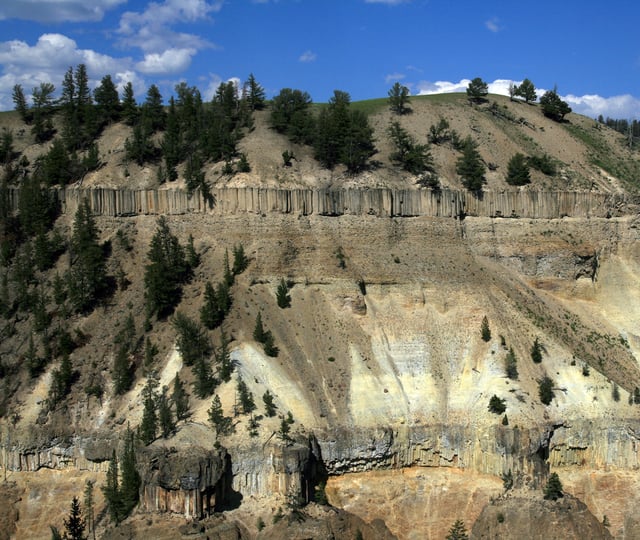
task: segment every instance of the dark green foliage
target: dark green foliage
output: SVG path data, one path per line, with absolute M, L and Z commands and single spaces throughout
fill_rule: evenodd
M 486 182 L 484 175 L 485 175 L 486 169 L 481 157 L 477 149 L 477 144 L 469 135 L 463 142 L 462 156 L 456 161 L 456 172 L 461 177 L 464 187 L 470 191 L 478 191 L 482 189 L 482 185 Z
M 560 480 L 558 474 L 554 472 L 555 473 L 551 473 L 546 484 L 544 488 L 544 498 L 547 500 L 556 500 L 563 497 L 563 488 Z
M 276 293 L 277 304 L 281 309 L 287 308 L 291 306 L 291 298 L 288 293 L 289 289 L 288 285 L 284 278 L 282 278 L 278 286 Z
M 187 245 L 185 250 L 186 260 L 187 265 L 190 273 L 193 273 L 193 270 L 198 267 L 201 261 L 200 256 L 195 249 L 193 236 L 190 234 L 187 241 Z
M 184 251 L 178 240 L 171 232 L 164 216 L 158 219 L 157 229 L 152 239 L 150 249 L 147 256 L 150 262 L 145 268 L 144 282 L 145 286 L 145 298 L 148 316 L 155 314 L 160 318 L 165 317 L 172 312 L 181 297 L 181 286 L 187 279 L 189 275 L 189 270 Z
M 106 476 L 106 483 L 102 488 L 106 505 L 108 509 L 111 520 L 116 524 L 120 523 L 125 516 L 121 496 L 121 492 L 119 478 L 119 473 L 118 460 L 115 449 L 113 450 L 112 457 L 109 463 L 109 467 Z
M 274 358 L 278 356 L 279 352 L 279 347 L 275 346 L 274 339 L 272 332 L 270 330 L 266 332 L 265 339 L 263 345 L 263 349 L 266 355 Z
M 14 159 L 13 136 L 11 131 L 3 127 L 2 134 L 0 141 L 0 165 L 5 165 Z
M 116 395 L 122 395 L 128 391 L 133 381 L 133 371 L 129 356 L 128 348 L 124 346 L 117 347 L 112 374 L 114 386 L 114 391 Z
M 238 275 L 242 273 L 247 268 L 249 263 L 248 259 L 245 254 L 244 248 L 242 244 L 237 244 L 239 245 L 234 245 L 232 253 L 233 255 L 233 264 L 232 271 L 234 275 Z
M 546 375 L 538 381 L 539 388 L 538 386 L 539 397 L 541 401 L 544 405 L 549 405 L 555 396 L 553 389 L 554 383 L 552 379 Z
M 87 532 L 94 532 L 94 539 L 95 535 L 94 527 L 95 529 L 94 502 L 94 497 L 93 492 L 94 482 L 90 480 L 86 480 L 84 494 L 84 498 L 83 503 L 86 522 L 87 528 Z
M 500 398 L 494 394 L 490 399 L 488 409 L 491 412 L 495 414 L 503 414 L 506 410 L 506 400 Z
M 114 523 L 118 524 L 128 516 L 138 502 L 141 480 L 136 468 L 136 460 L 133 434 L 128 427 L 125 436 L 123 453 L 119 462 L 114 449 L 106 478 L 106 483 L 102 489 L 111 519 Z M 119 476 L 119 464 L 120 462 L 121 482 Z
M 151 139 L 152 132 L 150 123 L 144 119 L 140 122 L 136 123 L 133 127 L 132 137 L 125 140 L 125 150 L 127 159 L 135 161 L 138 165 L 142 166 L 146 162 L 153 160 L 157 154 L 157 149 L 154 145 Z
M 531 182 L 529 167 L 527 158 L 522 153 L 515 153 L 508 163 L 508 168 L 506 182 L 511 185 L 520 186 L 528 184 Z
M 19 114 L 23 122 L 28 124 L 32 121 L 33 117 L 29 110 L 24 92 L 22 87 L 19 83 L 13 86 L 12 98 L 15 106 L 15 109 Z
M 121 116 L 121 106 L 117 89 L 110 75 L 107 75 L 102 78 L 100 85 L 94 89 L 94 100 L 96 104 L 97 115 L 99 124 L 103 125 L 118 121 Z
M 536 337 L 533 344 L 531 348 L 531 358 L 534 363 L 541 363 L 543 358 L 542 355 L 542 345 L 541 345 L 538 337 Z
M 307 144 L 311 143 L 313 139 L 314 121 L 310 111 L 310 106 L 312 102 L 311 98 L 307 92 L 288 88 L 284 88 L 272 99 L 270 120 L 272 128 L 279 132 L 288 136 L 293 142 Z
M 129 81 L 124 87 L 122 103 L 122 117 L 127 125 L 132 126 L 136 124 L 140 113 L 138 106 L 136 102 L 132 83 Z
M 467 95 L 470 101 L 474 102 L 479 103 L 483 102 L 488 94 L 488 87 L 487 83 L 483 81 L 480 77 L 475 77 L 469 84 L 466 90 Z
M 211 344 L 205 330 L 195 321 L 178 311 L 172 320 L 172 324 L 177 333 L 176 345 L 186 366 L 194 365 L 197 360 L 208 357 L 211 352 Z
M 633 394 L 633 399 L 635 404 L 640 405 L 640 388 L 635 386 Z
M 510 424 L 509 423 L 507 415 L 505 414 L 502 420 L 502 425 L 506 426 Z
M 531 156 L 527 159 L 529 166 L 539 171 L 548 176 L 554 176 L 556 173 L 556 166 L 551 157 L 547 154 L 543 154 L 542 156 Z
M 266 94 L 264 89 L 256 80 L 252 72 L 245 83 L 243 90 L 243 96 L 251 110 L 262 110 L 265 106 Z
M 615 383 L 613 383 L 612 388 L 612 398 L 615 402 L 619 402 L 620 400 L 620 393 L 618 385 Z
M 215 395 L 212 401 L 211 407 L 208 411 L 208 417 L 218 436 L 223 436 L 233 432 L 233 425 L 231 417 L 228 417 L 224 415 L 220 399 L 218 395 Z
M 409 91 L 408 87 L 402 85 L 397 81 L 388 92 L 388 101 L 390 110 L 395 114 L 402 115 L 411 112 L 411 108 L 408 107 L 409 99 Z
M 280 440 L 285 443 L 288 443 L 292 441 L 290 434 L 291 428 L 291 423 L 287 417 L 280 416 L 280 426 L 277 435 Z
M 161 434 L 164 438 L 168 438 L 175 429 L 175 424 L 173 414 L 167 394 L 167 387 L 163 387 L 162 391 L 157 399 L 158 417 L 159 428 Z
M 39 181 L 36 177 L 27 176 L 22 182 L 19 203 L 19 216 L 21 231 L 28 236 L 34 236 L 39 233 L 45 234 L 51 227 L 57 215 L 57 208 L 48 189 L 43 188 Z
M 560 97 L 557 93 L 557 88 L 555 88 L 546 92 L 540 99 L 540 104 L 544 115 L 554 120 L 559 122 L 564 120 L 564 117 L 572 111 L 571 107 L 564 101 Z
M 155 84 L 152 84 L 147 91 L 145 102 L 142 106 L 142 122 L 147 123 L 148 122 L 151 132 L 153 132 L 164 129 L 166 125 L 166 113 L 164 109 L 162 96 L 158 88 Z
M 205 327 L 211 330 L 219 326 L 224 319 L 224 314 L 221 310 L 217 299 L 216 292 L 213 286 L 209 281 L 205 284 L 204 301 L 200 311 L 200 320 Z
M 193 363 L 193 372 L 195 376 L 195 379 L 193 383 L 194 393 L 198 398 L 203 399 L 211 395 L 215 389 L 218 383 L 213 374 L 209 358 L 204 357 L 200 357 Z
M 156 437 L 158 428 L 157 402 L 158 398 L 156 391 L 159 382 L 152 377 L 148 377 L 146 385 L 142 392 L 143 406 L 143 414 L 141 423 L 138 429 L 138 435 L 143 444 L 147 445 L 154 441 Z
M 427 136 L 429 143 L 438 145 L 453 141 L 453 137 L 457 137 L 455 130 L 451 130 L 449 122 L 441 117 L 437 124 L 432 124 L 429 129 L 429 132 Z
M 468 536 L 463 520 L 457 519 L 449 530 L 448 535 L 444 538 L 447 540 L 468 540 Z
M 55 132 L 52 121 L 52 115 L 54 111 L 54 102 L 53 95 L 55 91 L 55 86 L 47 82 L 43 82 L 37 87 L 33 88 L 32 95 L 32 100 L 33 104 L 31 110 L 33 120 L 31 131 L 38 143 L 43 143 L 50 139 Z
M 161 145 L 165 164 L 166 177 L 168 181 L 175 181 L 178 176 L 176 168 L 180 162 L 183 150 L 181 143 L 180 125 L 174 99 L 175 98 L 171 97 L 167 116 L 166 127 Z
M 518 378 L 517 362 L 517 358 L 514 351 L 512 347 L 510 347 L 505 360 L 505 369 L 507 377 L 512 380 L 517 380 Z
M 489 325 L 488 319 L 485 315 L 482 320 L 481 327 L 481 337 L 483 341 L 488 342 L 491 340 L 491 331 Z
M 62 137 L 67 151 L 74 152 L 86 148 L 95 137 L 98 131 L 97 120 L 89 87 L 87 70 L 85 64 L 79 64 L 75 71 L 70 66 L 64 77 L 61 95 L 59 102 L 62 115 Z
M 216 349 L 215 356 L 218 367 L 218 373 L 221 381 L 228 382 L 231 378 L 234 367 L 230 354 L 229 347 L 229 339 L 226 333 L 222 329 L 220 336 L 220 346 Z
M 435 165 L 431 154 L 427 145 L 417 144 L 413 138 L 405 129 L 401 127 L 398 121 L 393 121 L 388 128 L 388 134 L 395 148 L 394 152 L 390 156 L 391 161 L 400 166 L 405 170 L 412 174 L 419 175 L 428 172 L 435 172 Z
M 190 415 L 189 396 L 184 387 L 184 385 L 180 378 L 177 372 L 174 382 L 172 394 L 171 398 L 175 406 L 175 412 L 177 421 L 185 420 Z
M 275 345 L 273 336 L 271 330 L 265 330 L 262 321 L 261 313 L 259 312 L 257 316 L 253 334 L 254 339 L 263 345 L 263 349 L 266 355 L 272 357 L 277 357 L 279 353 L 279 349 Z
M 291 167 L 292 165 L 292 160 L 296 159 L 294 154 L 292 151 L 286 150 L 282 153 L 283 165 L 283 166 L 287 167 Z
M 64 540 L 86 540 L 88 536 L 85 536 L 86 522 L 82 515 L 79 499 L 74 496 L 71 503 L 70 511 L 68 517 L 64 519 L 64 525 L 65 531 L 64 536 Z
M 185 183 L 188 193 L 191 194 L 198 188 L 202 190 L 204 195 L 204 190 L 208 189 L 205 178 L 205 172 L 202 170 L 203 164 L 200 152 L 194 152 L 187 158 L 185 170 Z
M 256 341 L 260 343 L 264 343 L 266 333 L 262 321 L 261 312 L 258 312 L 257 317 L 256 315 L 256 320 L 253 333 L 253 337 Z
M 276 414 L 277 407 L 274 402 L 274 396 L 267 390 L 263 395 L 263 400 L 265 408 L 265 413 L 267 417 L 274 417 Z
M 68 354 L 64 354 L 61 361 L 59 369 L 54 369 L 52 372 L 52 380 L 48 396 L 49 408 L 53 410 L 59 402 L 63 400 L 68 394 L 71 388 L 74 376 L 70 359 Z
M 107 279 L 104 252 L 98 241 L 98 231 L 88 202 L 85 198 L 79 206 L 74 219 L 74 228 L 70 246 L 71 268 L 68 283 L 69 300 L 77 312 L 86 312 L 92 309 L 99 297 L 107 290 Z
M 242 173 L 247 173 L 251 171 L 251 167 L 248 161 L 247 155 L 245 153 L 241 153 L 239 157 L 239 160 L 237 164 L 237 172 Z
M 534 85 L 529 79 L 525 78 L 520 85 L 515 88 L 514 95 L 524 98 L 526 103 L 535 102 L 537 98 L 536 90 Z
M 502 474 L 503 486 L 506 492 L 507 491 L 511 489 L 512 489 L 514 484 L 514 480 L 513 475 L 511 469 L 509 469 L 508 472 Z
M 253 412 L 256 408 L 252 392 L 248 388 L 246 384 L 241 377 L 238 377 L 237 386 L 237 392 L 238 398 L 240 405 L 241 410 L 243 414 L 249 414 Z
M 42 157 L 38 159 L 38 174 L 35 176 L 44 183 L 48 185 L 58 185 L 63 187 L 77 178 L 77 163 L 73 162 L 68 153 L 62 140 L 58 138 L 55 138 L 48 152 Z
M 369 159 L 378 151 L 375 148 L 373 134 L 373 129 L 370 125 L 366 116 L 361 110 L 350 111 L 348 125 L 345 131 L 339 156 L 340 163 L 345 165 L 349 174 L 356 174 L 366 169 L 369 163 Z

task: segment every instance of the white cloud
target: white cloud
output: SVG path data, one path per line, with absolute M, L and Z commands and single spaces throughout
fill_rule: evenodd
M 317 59 L 317 54 L 309 50 L 307 50 L 299 57 L 299 61 L 304 63 L 308 63 L 313 62 Z
M 385 84 L 389 84 L 393 82 L 398 82 L 406 78 L 406 75 L 401 73 L 392 73 L 385 76 Z
M 20 19 L 46 23 L 57 22 L 101 21 L 105 12 L 118 6 L 128 0 L 3 0 L 0 10 L 0 20 L 7 19 Z
M 496 17 L 492 17 L 492 18 L 486 21 L 485 20 L 485 24 L 486 28 L 492 32 L 496 33 L 502 30 L 502 26 L 500 24 L 500 20 Z
M 122 15 L 117 33 L 121 36 L 120 45 L 137 47 L 148 53 L 160 53 L 169 48 L 201 48 L 213 46 L 207 40 L 193 34 L 174 32 L 169 27 L 178 23 L 190 23 L 208 19 L 210 13 L 218 12 L 223 4 L 222 0 L 211 3 L 201 0 L 166 0 L 162 3 L 151 2 L 144 12 L 126 12 Z
M 471 81 L 468 79 L 463 79 L 459 82 L 439 81 L 432 82 L 426 81 L 420 81 L 416 86 L 418 95 L 426 95 L 446 93 L 464 92 Z
M 0 78 L 0 110 L 13 109 L 12 90 L 14 85 L 21 84 L 26 94 L 30 95 L 32 88 L 43 82 L 51 82 L 58 88 L 67 69 L 82 63 L 86 65 L 91 87 L 95 86 L 106 73 L 123 72 L 130 69 L 132 61 L 128 58 L 114 58 L 92 50 L 80 49 L 75 41 L 63 34 L 42 34 L 34 46 L 20 40 L 14 40 L 0 43 L 0 64 L 2 71 Z
M 144 60 L 136 64 L 136 68 L 141 72 L 147 74 L 163 75 L 179 73 L 187 69 L 190 65 L 192 56 L 198 52 L 194 49 L 168 49 L 160 53 L 152 53 L 146 54 Z

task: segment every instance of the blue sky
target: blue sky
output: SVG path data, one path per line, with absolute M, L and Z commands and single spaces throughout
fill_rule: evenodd
M 166 101 L 180 80 L 198 87 L 207 100 L 221 81 L 244 81 L 251 72 L 272 98 L 284 86 L 308 91 L 315 102 L 327 101 L 335 88 L 349 92 L 353 100 L 384 97 L 396 81 L 408 86 L 413 94 L 464 91 L 470 78 L 480 77 L 490 84 L 490 91 L 506 94 L 509 82 L 529 78 L 541 92 L 554 86 L 575 111 L 592 116 L 601 114 L 615 118 L 640 118 L 640 42 L 637 38 L 640 6 L 636 0 L 541 0 L 534 2 L 423 0 L 159 0 L 154 2 L 135 0 L 2 0 L 0 7 L 0 110 L 13 109 L 12 88 L 20 83 L 28 96 L 39 82 L 53 82 L 58 89 L 66 69 L 84 62 L 94 87 L 108 73 L 120 87 L 130 80 L 141 102 L 150 83 L 157 83 Z

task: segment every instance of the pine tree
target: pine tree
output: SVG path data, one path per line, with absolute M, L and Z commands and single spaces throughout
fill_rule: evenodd
M 92 533 L 94 540 L 95 540 L 96 536 L 95 529 L 95 514 L 93 489 L 94 487 L 94 482 L 90 480 L 86 480 L 84 494 L 84 498 L 83 502 L 85 517 L 86 517 L 87 531 Z
M 548 500 L 556 500 L 563 497 L 563 487 L 558 475 L 556 472 L 550 474 L 550 475 L 544 489 L 544 498 Z
M 136 467 L 136 459 L 134 441 L 134 435 L 128 426 L 125 436 L 124 447 L 121 462 L 122 479 L 121 484 L 121 498 L 125 517 L 129 514 L 139 501 L 139 492 L 141 481 L 139 474 Z
M 211 352 L 211 344 L 208 336 L 206 332 L 197 322 L 180 312 L 177 312 L 172 321 L 173 326 L 177 333 L 176 345 L 182 356 L 185 365 L 189 366 L 194 365 L 196 361 L 207 358 Z
M 149 88 L 147 92 L 145 101 L 142 107 L 142 119 L 143 123 L 148 122 L 152 133 L 153 132 L 164 129 L 166 124 L 166 114 L 163 105 L 163 99 L 158 87 L 153 83 Z
M 220 345 L 216 352 L 216 362 L 218 365 L 218 370 L 221 381 L 228 382 L 231 378 L 233 371 L 233 363 L 231 359 L 229 348 L 229 338 L 223 329 L 220 336 Z
M 483 341 L 488 342 L 491 340 L 491 331 L 489 325 L 488 319 L 485 314 L 482 320 L 481 327 L 481 336 Z
M 172 96 L 170 99 L 165 131 L 161 146 L 164 157 L 167 179 L 174 182 L 178 176 L 176 168 L 180 162 L 182 153 L 180 126 L 174 99 Z
M 249 414 L 253 412 L 256 408 L 252 392 L 248 388 L 246 384 L 242 378 L 238 377 L 237 385 L 237 389 L 238 397 L 243 414 Z
M 245 271 L 248 266 L 249 262 L 245 254 L 244 248 L 242 244 L 237 244 L 239 245 L 234 245 L 232 255 L 233 253 L 233 264 L 232 271 L 234 275 L 238 275 Z
M 468 540 L 468 536 L 463 520 L 457 519 L 449 530 L 445 540 Z
M 470 136 L 464 140 L 463 145 L 462 156 L 456 161 L 456 172 L 461 177 L 464 187 L 470 191 L 478 191 L 482 189 L 482 185 L 486 182 L 484 175 L 486 170 L 481 157 L 477 149 L 477 145 Z
M 485 100 L 485 99 L 488 94 L 488 87 L 487 83 L 483 81 L 480 77 L 475 77 L 469 84 L 466 90 L 467 95 L 470 101 L 473 101 L 477 103 L 480 103 Z
M 128 350 L 126 346 L 122 345 L 117 348 L 113 366 L 112 375 L 114 386 L 114 391 L 116 395 L 122 395 L 128 391 L 133 381 L 133 375 L 130 363 Z
M 258 312 L 253 333 L 253 337 L 256 341 L 260 343 L 264 343 L 266 333 L 262 321 L 261 312 Z
M 31 109 L 33 118 L 32 134 L 35 136 L 36 142 L 41 143 L 45 142 L 51 138 L 54 132 L 54 128 L 51 118 L 54 103 L 53 96 L 56 87 L 52 84 L 47 82 L 43 82 L 37 87 L 33 88 L 32 95 L 32 99 L 33 105 Z
M 275 417 L 277 408 L 274 402 L 274 396 L 267 390 L 263 395 L 263 400 L 265 407 L 265 413 L 267 417 Z
M 396 81 L 388 93 L 389 106 L 392 112 L 398 115 L 406 114 L 412 110 L 408 107 L 409 99 L 409 88 Z
M 211 366 L 208 359 L 204 357 L 200 357 L 193 363 L 193 370 L 195 377 L 193 384 L 195 394 L 198 398 L 203 399 L 211 395 L 217 386 L 217 381 L 213 375 Z
M 534 85 L 529 79 L 525 78 L 520 85 L 515 88 L 514 95 L 520 96 L 524 98 L 526 103 L 535 102 L 537 98 L 537 96 Z
M 155 440 L 157 433 L 158 426 L 157 403 L 158 397 L 155 390 L 158 384 L 154 377 L 149 377 L 142 393 L 143 401 L 143 414 L 141 423 L 138 430 L 139 438 L 146 446 Z
M 549 405 L 555 396 L 553 389 L 554 383 L 552 379 L 546 375 L 538 381 L 539 385 L 539 396 L 542 403 L 546 405 Z
M 86 526 L 86 522 L 82 515 L 79 499 L 74 496 L 72 500 L 70 512 L 68 518 L 64 519 L 64 528 L 65 526 L 64 540 L 86 540 L 87 538 L 84 533 Z
M 539 341 L 539 337 L 536 337 L 533 344 L 531 348 L 531 358 L 534 363 L 541 363 L 543 358 L 542 355 L 542 346 Z
M 168 438 L 175 428 L 175 424 L 172 411 L 170 405 L 169 399 L 167 395 L 167 387 L 165 386 L 157 399 L 158 413 L 158 420 L 161 434 L 164 438 Z
M 278 286 L 276 293 L 277 305 L 283 309 L 291 306 L 291 297 L 288 293 L 289 289 L 288 285 L 284 278 L 282 278 Z
M 172 395 L 172 400 L 175 406 L 176 418 L 178 421 L 186 419 L 190 413 L 189 400 L 189 396 L 184 387 L 184 385 L 177 372 L 175 377 Z
M 19 114 L 23 122 L 28 124 L 32 121 L 32 116 L 29 111 L 27 103 L 23 89 L 20 84 L 16 84 L 13 88 L 12 97 L 15 107 L 15 109 Z
M 106 504 L 112 521 L 117 524 L 124 519 L 125 515 L 121 493 L 119 478 L 119 462 L 114 448 L 106 476 L 106 483 L 102 488 Z
M 505 359 L 505 369 L 507 377 L 512 380 L 517 380 L 518 378 L 517 362 L 517 358 L 514 351 L 512 347 L 511 347 Z
M 243 93 L 251 111 L 260 110 L 265 108 L 266 94 L 264 88 L 257 82 L 252 72 L 248 78 L 245 84 Z
M 127 125 L 132 126 L 136 124 L 139 116 L 139 110 L 136 102 L 132 83 L 130 81 L 124 86 L 122 105 L 122 115 Z
M 520 186 L 528 184 L 531 182 L 530 171 L 527 159 L 522 153 L 515 153 L 509 161 L 506 182 L 511 185 Z
M 96 105 L 99 120 L 102 125 L 111 123 L 119 120 L 121 113 L 121 106 L 117 89 L 110 75 L 107 75 L 102 78 L 100 85 L 94 91 L 94 98 Z
M 224 318 L 224 315 L 219 308 L 218 302 L 215 290 L 213 286 L 209 281 L 205 284 L 204 301 L 200 311 L 200 319 L 203 325 L 210 330 L 217 328 L 222 322 Z
M 232 419 L 224 415 L 220 399 L 218 395 L 215 395 L 212 400 L 212 403 L 208 413 L 209 420 L 216 431 L 217 436 L 221 436 L 229 434 L 233 431 Z

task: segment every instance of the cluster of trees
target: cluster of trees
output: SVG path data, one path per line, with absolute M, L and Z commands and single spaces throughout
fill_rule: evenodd
M 169 395 L 169 389 L 165 386 L 158 392 L 159 384 L 154 374 L 150 374 L 147 378 L 147 382 L 142 392 L 143 404 L 143 415 L 141 423 L 138 428 L 138 436 L 144 445 L 148 445 L 156 439 L 159 432 L 162 437 L 167 438 L 175 431 L 176 423 L 187 418 L 190 413 L 189 396 L 177 372 L 176 374 L 171 395 Z
M 624 135 L 627 138 L 629 147 L 635 147 L 640 139 L 640 121 L 636 119 L 630 121 L 626 119 L 613 119 L 608 117 L 604 118 L 603 115 L 599 115 L 597 120 L 599 124 L 605 125 Z M 2 154 L 0 149 L 0 158 Z
M 327 106 L 322 108 L 316 117 L 311 110 L 312 100 L 308 93 L 299 90 L 284 88 L 272 99 L 270 119 L 272 128 L 278 132 L 286 135 L 293 143 L 312 145 L 315 157 L 325 168 L 332 169 L 339 164 L 345 165 L 349 173 L 354 174 L 363 170 L 369 165 L 369 160 L 376 152 L 373 135 L 373 129 L 370 125 L 366 116 L 362 111 L 350 109 L 351 98 L 347 92 L 335 90 Z

